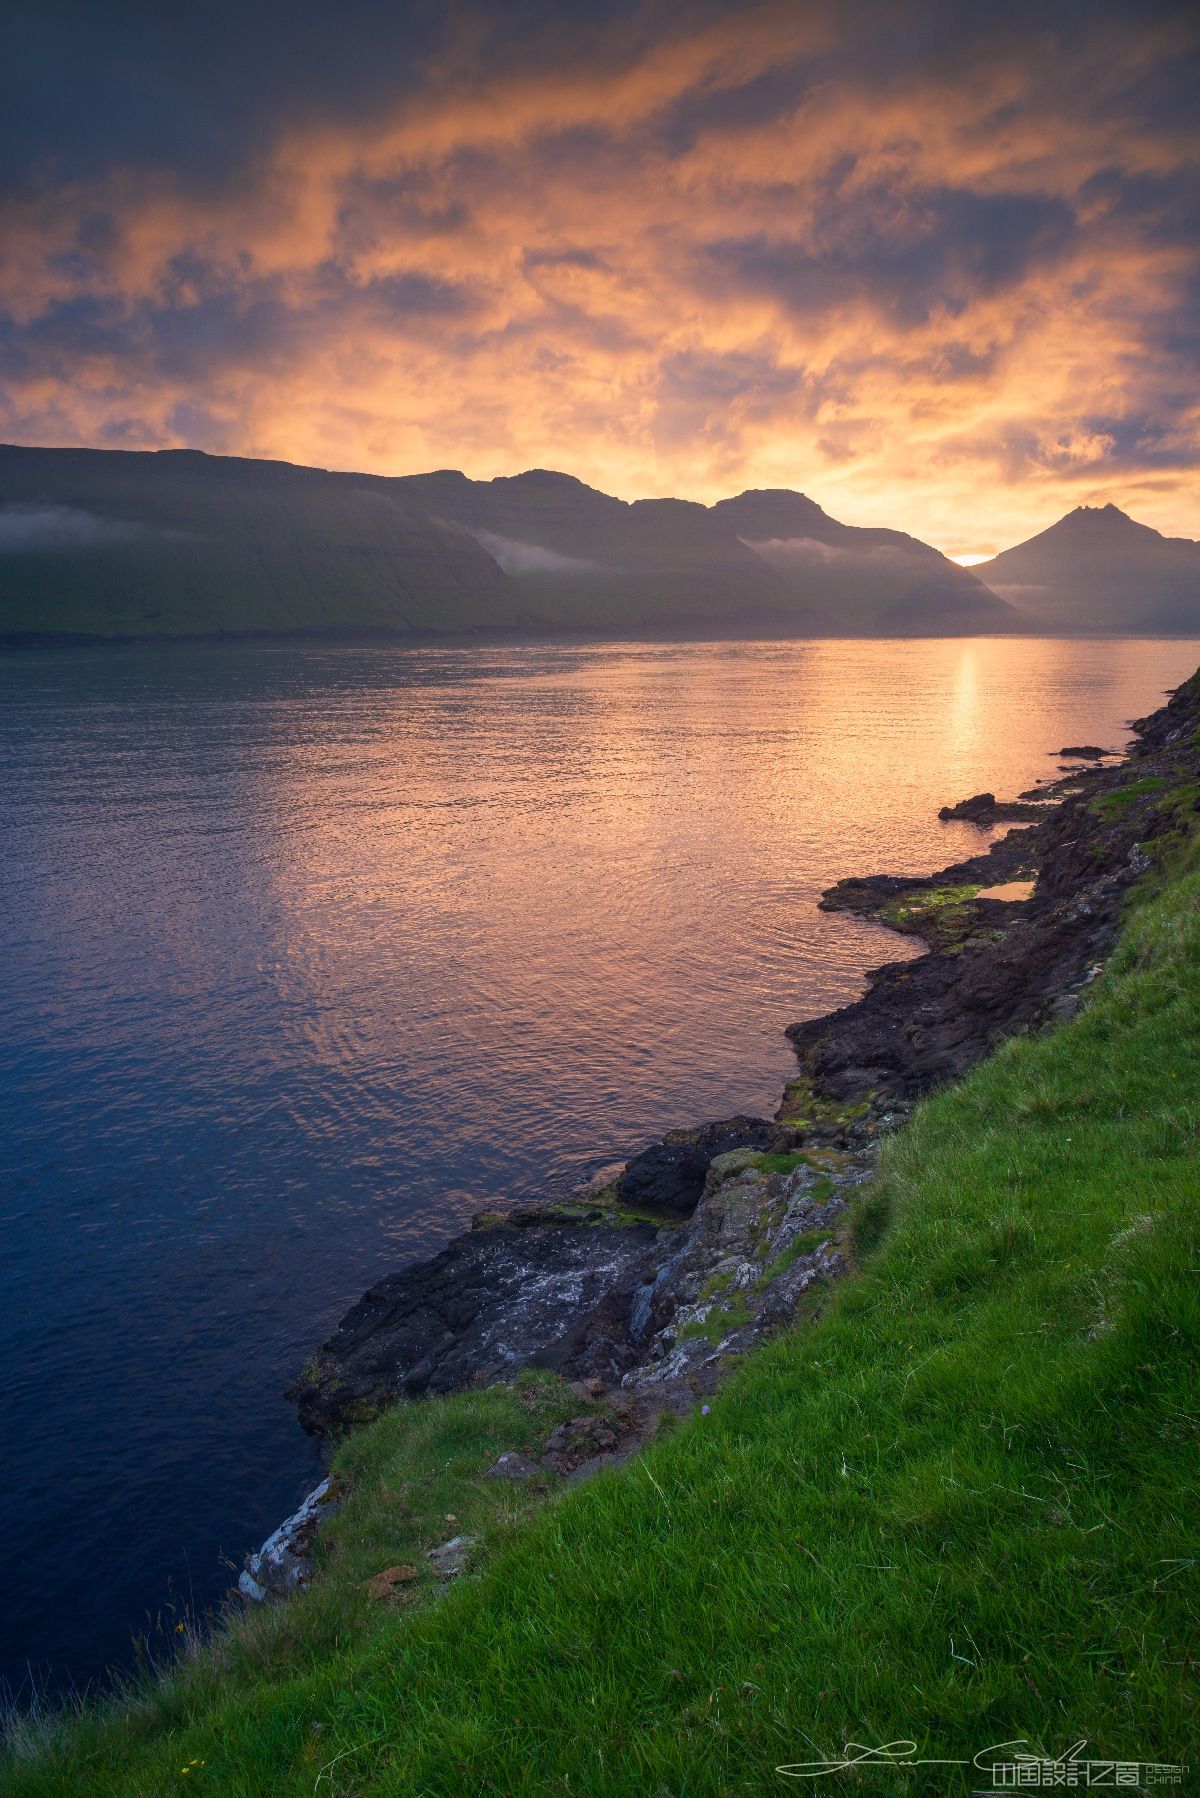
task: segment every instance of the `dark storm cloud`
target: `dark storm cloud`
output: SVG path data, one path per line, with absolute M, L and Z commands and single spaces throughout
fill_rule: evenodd
M 724 239 L 704 247 L 710 279 L 763 292 L 796 314 L 814 314 L 860 299 L 893 317 L 905 328 L 926 325 L 935 308 L 959 314 L 978 296 L 987 297 L 1021 282 L 1036 264 L 1053 261 L 1069 248 L 1076 226 L 1075 214 L 1066 202 L 1038 195 L 965 193 L 946 188 L 916 192 L 889 186 L 857 190 L 853 197 L 836 194 L 819 207 L 800 238 L 757 236 L 747 239 Z
M 10 0 L 5 10 L 0 98 L 5 122 L 0 137 L 0 174 L 9 184 L 44 175 L 66 182 L 88 179 L 116 164 L 171 168 L 190 183 L 234 177 L 250 155 L 268 145 L 282 117 L 314 118 L 354 107 L 360 114 L 390 105 L 440 36 L 436 9 L 390 5 L 383 0 L 360 0 L 350 9 L 304 0 L 278 4 L 213 0 L 202 6 L 163 4 L 158 0 L 77 0 Z

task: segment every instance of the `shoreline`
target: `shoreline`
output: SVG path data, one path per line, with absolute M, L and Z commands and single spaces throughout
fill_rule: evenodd
M 0 656 L 20 657 L 52 653 L 163 648 L 238 649 L 242 648 L 363 649 L 609 646 L 624 643 L 651 645 L 835 642 L 911 642 L 1019 640 L 1078 642 L 1195 642 L 1200 631 L 1066 630 L 1042 628 L 1026 619 L 1006 630 L 995 629 L 928 632 L 785 629 L 786 619 L 758 629 L 744 620 L 714 621 L 684 620 L 658 627 L 641 624 L 602 626 L 481 626 L 474 630 L 451 632 L 339 626 L 184 633 L 169 635 L 139 634 L 0 632 Z
M 439 1253 L 378 1281 L 348 1312 L 290 1389 L 304 1428 L 327 1445 L 402 1399 L 508 1382 L 526 1368 L 550 1369 L 567 1379 L 584 1412 L 560 1441 L 547 1443 L 543 1467 L 575 1479 L 624 1458 L 651 1436 L 663 1412 L 686 1415 L 760 1340 L 821 1311 L 830 1286 L 851 1271 L 872 1230 L 868 1189 L 881 1139 L 901 1124 L 916 1099 L 957 1080 L 1008 1037 L 1046 1029 L 1074 1013 L 1116 939 L 1125 893 L 1151 865 L 1141 846 L 1180 828 L 1180 818 L 1157 795 L 1200 772 L 1200 688 L 1193 677 L 1160 710 L 1132 725 L 1138 739 L 1118 758 L 1072 767 L 1037 792 L 1046 816 L 994 840 L 978 855 L 927 876 L 881 875 L 842 881 L 824 894 L 823 909 L 852 911 L 931 944 L 927 954 L 870 971 L 866 992 L 853 1004 L 787 1029 L 800 1065 L 772 1119 L 735 1118 L 677 1131 L 563 1199 L 481 1214 Z M 248 1562 L 241 1589 L 254 1598 L 307 1584 L 313 1535 L 337 1494 L 312 1495 Z M 1019 899 L 990 899 L 985 890 L 1034 875 L 1033 893 Z

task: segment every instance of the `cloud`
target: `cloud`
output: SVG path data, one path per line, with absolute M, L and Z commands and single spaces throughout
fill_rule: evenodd
M 96 548 L 128 542 L 145 534 L 144 527 L 137 523 L 107 518 L 84 510 L 61 505 L 12 504 L 0 507 L 0 554 Z
M 455 465 L 479 476 L 556 465 L 627 497 L 675 492 L 706 500 L 747 485 L 806 487 L 848 522 L 900 524 L 956 553 L 1029 534 L 1081 499 L 1133 503 L 1158 527 L 1194 535 L 1200 438 L 1200 143 L 1194 107 L 1200 28 L 1184 6 L 955 7 L 932 0 L 827 8 L 781 0 L 739 4 L 422 6 L 356 0 L 347 14 L 301 0 L 286 15 L 257 0 L 155 22 L 132 0 L 103 11 L 48 0 L 21 13 L 5 61 L 10 91 L 0 175 L 0 434 L 18 441 L 196 447 L 397 473 Z
M 863 546 L 852 544 L 838 545 L 807 538 L 776 538 L 757 540 L 741 538 L 748 547 L 777 566 L 801 567 L 806 563 L 813 565 L 827 564 L 852 558 L 857 564 L 866 561 L 883 564 L 905 560 L 912 552 L 902 545 L 885 543 Z
M 513 576 L 566 574 L 599 571 L 607 566 L 599 561 L 568 556 L 532 542 L 513 539 L 484 529 L 476 529 L 470 532 L 506 573 Z

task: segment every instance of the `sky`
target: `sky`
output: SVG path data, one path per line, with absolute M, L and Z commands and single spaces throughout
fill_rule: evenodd
M 1044 528 L 1075 505 L 1114 503 L 1169 534 L 1200 537 L 1200 10 L 1182 5 L 788 4 L 385 4 L 380 0 L 184 5 L 7 0 L 0 18 L 0 440 L 33 444 L 195 448 L 391 474 L 454 466 L 479 479 L 536 466 L 563 469 L 624 498 L 672 494 L 707 501 L 750 487 L 796 487 L 848 523 L 902 527 L 958 556 L 987 555 Z

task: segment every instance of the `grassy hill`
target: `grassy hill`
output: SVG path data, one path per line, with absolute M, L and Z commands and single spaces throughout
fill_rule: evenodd
M 346 1442 L 335 1466 L 351 1490 L 307 1597 L 245 1618 L 125 1699 L 26 1736 L 4 1779 L 13 1798 L 85 1793 L 136 1798 L 183 1790 L 255 1794 L 751 1794 L 785 1784 L 774 1769 L 911 1739 L 920 1768 L 860 1772 L 853 1789 L 884 1793 L 966 1792 L 992 1783 L 968 1764 L 992 1745 L 1020 1739 L 1041 1756 L 1088 1738 L 1094 1758 L 1195 1763 L 1200 1447 L 1197 1436 L 1200 1059 L 1200 832 L 1194 787 L 1160 793 L 1179 825 L 1134 892 L 1119 945 L 1082 1011 L 1049 1035 L 1014 1039 L 961 1083 L 923 1104 L 889 1146 L 847 1239 L 861 1266 L 819 1315 L 758 1350 L 713 1402 L 624 1467 L 538 1502 L 480 1477 L 499 1449 L 531 1447 L 573 1402 L 547 1378 L 398 1408 Z M 394 1562 L 425 1569 L 424 1550 L 449 1532 L 446 1514 L 480 1539 L 473 1573 L 446 1590 L 421 1571 L 402 1602 L 373 1602 L 363 1582 Z

